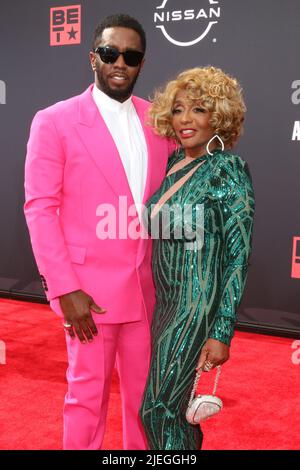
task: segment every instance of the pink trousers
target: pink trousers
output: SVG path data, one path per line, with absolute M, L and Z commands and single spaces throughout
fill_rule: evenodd
M 150 333 L 148 323 L 144 321 L 112 325 L 98 325 L 98 335 L 91 343 L 81 344 L 78 339 L 72 340 L 66 332 L 66 337 L 69 365 L 67 372 L 68 390 L 65 398 L 64 413 L 64 441 L 63 445 L 65 450 L 96 450 L 101 449 L 105 429 L 112 373 L 116 363 L 120 380 L 120 387 L 122 404 L 123 448 L 129 450 L 147 450 L 146 440 L 138 414 L 147 378 L 150 358 Z

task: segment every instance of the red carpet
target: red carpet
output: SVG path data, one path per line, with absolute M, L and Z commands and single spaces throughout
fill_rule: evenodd
M 0 340 L 4 341 L 6 346 L 6 364 L 0 364 L 0 449 L 61 449 L 62 433 L 62 422 L 61 413 L 66 386 L 65 380 L 66 358 L 63 332 L 59 320 L 50 310 L 48 306 L 4 299 L 0 299 Z M 218 393 L 224 404 L 224 408 L 220 414 L 203 424 L 204 438 L 203 449 L 282 449 L 289 450 L 300 449 L 300 366 L 292 363 L 292 339 L 237 332 L 232 344 L 230 361 L 223 367 Z M 104 445 L 105 449 L 122 449 L 118 381 L 116 375 L 113 380 L 107 429 Z M 208 383 L 214 376 L 206 373 L 205 380 L 201 380 L 201 392 L 211 391 Z

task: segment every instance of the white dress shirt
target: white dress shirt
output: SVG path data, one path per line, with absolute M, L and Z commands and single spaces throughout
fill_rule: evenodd
M 145 188 L 147 172 L 148 155 L 146 142 L 143 129 L 132 101 L 131 97 L 122 103 L 109 97 L 94 85 L 92 93 L 95 102 L 110 132 L 118 150 L 128 181 L 129 185 L 139 216 Z

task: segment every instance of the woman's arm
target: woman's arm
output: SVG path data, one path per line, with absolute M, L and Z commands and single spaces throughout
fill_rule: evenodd
M 212 327 L 209 333 L 209 339 L 202 349 L 198 367 L 202 366 L 206 358 L 215 365 L 223 364 L 229 357 L 229 346 L 234 333 L 237 309 L 241 301 L 245 286 L 247 276 L 248 262 L 251 251 L 253 222 L 255 203 L 251 177 L 247 163 L 238 157 L 234 158 L 233 165 L 228 166 L 223 184 L 231 186 L 228 195 L 220 201 L 220 209 L 222 221 L 223 243 L 222 273 L 221 286 L 221 298 Z

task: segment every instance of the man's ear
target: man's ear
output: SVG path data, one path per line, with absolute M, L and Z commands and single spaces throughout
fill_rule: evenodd
M 144 57 L 140 65 L 140 72 L 141 72 L 144 66 L 145 62 L 145 58 Z
M 94 52 L 90 51 L 89 55 L 90 61 L 91 66 L 93 71 L 95 71 L 96 67 L 96 57 Z

